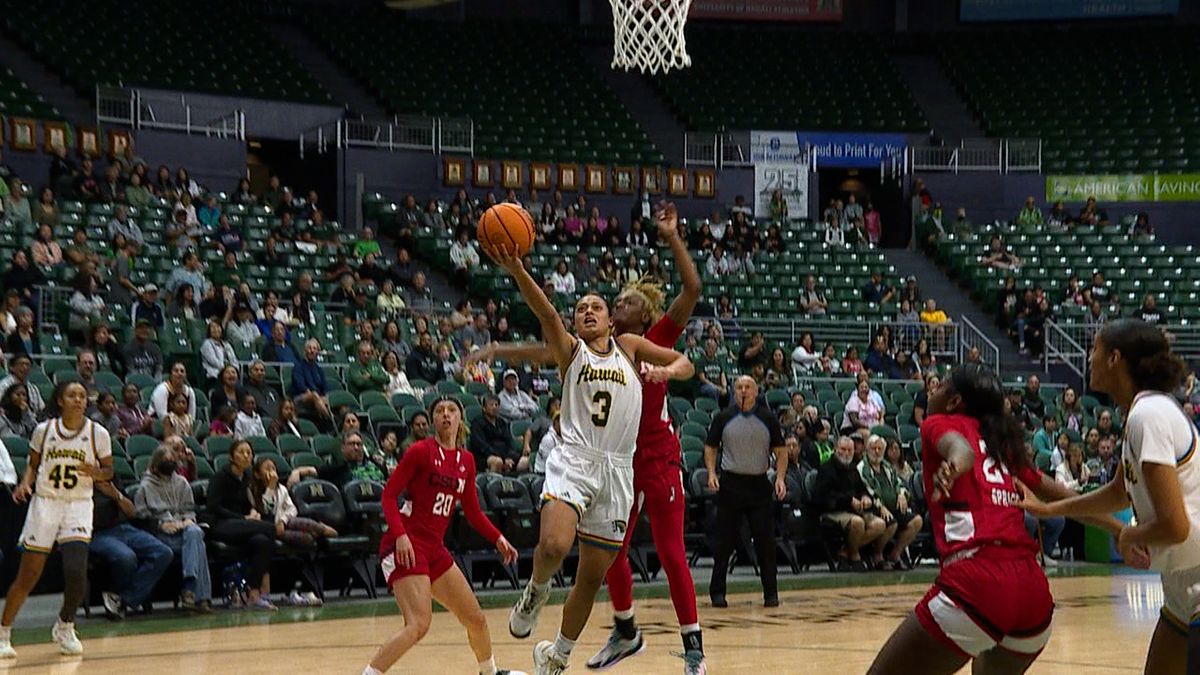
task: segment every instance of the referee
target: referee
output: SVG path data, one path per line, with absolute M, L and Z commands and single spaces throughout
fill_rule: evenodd
M 738 541 L 743 518 L 748 519 L 761 573 L 765 607 L 774 607 L 779 605 L 777 584 L 771 484 L 767 476 L 773 454 L 776 466 L 775 495 L 782 500 L 786 493 L 785 479 L 788 459 L 777 416 L 758 400 L 759 386 L 750 376 L 741 376 L 734 382 L 734 401 L 714 418 L 705 441 L 705 463 L 708 473 L 708 488 L 718 492 L 715 560 L 710 586 L 711 601 L 714 607 L 727 607 L 725 595 L 729 559 Z M 720 457 L 720 479 L 717 472 L 718 453 Z

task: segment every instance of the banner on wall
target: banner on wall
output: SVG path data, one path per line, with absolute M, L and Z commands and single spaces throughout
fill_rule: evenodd
M 781 190 L 788 207 L 789 218 L 804 218 L 808 216 L 808 169 L 806 165 L 789 162 L 759 162 L 754 164 L 755 178 L 755 201 L 754 212 L 756 218 L 766 218 L 770 216 L 770 204 L 773 193 L 777 189 Z
M 1049 202 L 1059 201 L 1082 202 L 1093 195 L 1099 202 L 1183 202 L 1200 201 L 1200 174 L 1165 174 L 1161 175 L 1092 175 L 1048 176 L 1046 180 L 1046 195 Z
M 750 130 L 750 161 L 755 164 L 764 163 L 807 164 L 808 159 L 805 146 L 799 139 L 799 135 L 794 131 L 772 131 Z
M 750 158 L 752 163 L 808 163 L 808 152 L 815 153 L 818 167 L 855 168 L 879 168 L 882 159 L 904 152 L 908 141 L 904 134 L 886 133 L 823 132 L 750 130 Z
M 689 18 L 698 19 L 729 19 L 733 20 L 817 22 L 839 22 L 843 19 L 842 5 L 844 0 L 693 0 L 689 13 Z
M 960 20 L 965 21 L 1000 21 L 1107 18 L 1141 16 L 1177 15 L 1179 11 L 1179 0 L 960 0 Z

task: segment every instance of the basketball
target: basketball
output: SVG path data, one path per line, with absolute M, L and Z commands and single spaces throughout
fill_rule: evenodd
M 515 248 L 514 254 L 519 257 L 523 256 L 531 250 L 535 240 L 535 232 L 533 220 L 529 213 L 519 205 L 508 203 L 499 203 L 489 208 L 480 218 L 477 230 L 477 237 L 480 243 L 485 249 L 499 245 Z

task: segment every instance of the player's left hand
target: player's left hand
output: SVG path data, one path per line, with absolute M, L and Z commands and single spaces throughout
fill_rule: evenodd
M 502 267 L 511 273 L 518 273 L 522 268 L 522 262 L 519 256 L 517 256 L 515 248 L 502 243 L 491 246 L 481 245 L 485 253 L 498 265 Z
M 786 498 L 787 490 L 786 481 L 781 477 L 777 477 L 774 484 L 775 495 L 778 500 L 782 501 Z
M 1149 569 L 1152 559 L 1148 548 L 1143 545 L 1130 543 L 1130 538 L 1131 526 L 1127 525 L 1121 529 L 1117 539 L 1117 547 L 1119 552 L 1127 565 L 1137 569 Z
M 671 376 L 671 372 L 668 367 L 653 365 L 647 368 L 642 378 L 649 382 L 667 382 Z
M 12 498 L 15 503 L 23 503 L 27 501 L 34 491 L 31 486 L 23 482 L 15 488 L 12 493 Z
M 938 468 L 933 478 L 934 490 L 931 496 L 931 501 L 939 501 L 949 495 L 955 481 L 959 474 L 955 463 L 949 459 L 945 459 Z
M 495 543 L 496 550 L 500 555 L 505 565 L 510 565 L 516 562 L 518 558 L 518 551 L 508 541 L 505 537 L 501 536 Z
M 103 469 L 98 465 L 85 462 L 85 463 L 78 465 L 78 472 L 94 479 L 101 477 L 103 474 Z

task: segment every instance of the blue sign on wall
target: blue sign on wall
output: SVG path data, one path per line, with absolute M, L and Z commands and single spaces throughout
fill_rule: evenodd
M 905 134 L 840 132 L 797 132 L 798 141 L 801 146 L 808 144 L 815 155 L 818 168 L 823 167 L 852 168 L 879 168 L 883 159 L 903 152 L 906 147 L 907 141 Z
M 960 19 L 964 21 L 1002 21 L 1105 18 L 1137 16 L 1177 15 L 1179 10 L 1179 0 L 960 0 Z

